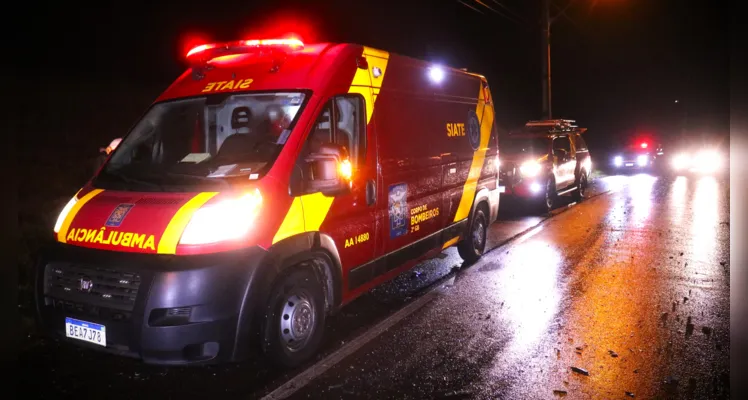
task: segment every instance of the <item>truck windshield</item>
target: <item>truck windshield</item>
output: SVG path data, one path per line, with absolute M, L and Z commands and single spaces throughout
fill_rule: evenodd
M 545 154 L 548 150 L 548 139 L 544 137 L 511 137 L 500 139 L 500 150 L 502 153 L 513 154 L 523 153 L 534 154 Z
M 191 185 L 226 185 L 228 180 L 241 178 L 245 180 L 259 178 L 271 167 L 285 143 L 297 119 L 306 97 L 304 93 L 286 92 L 282 93 L 221 94 L 160 103 L 151 108 L 119 145 L 94 182 L 98 186 L 122 185 L 136 186 L 140 189 L 168 190 L 168 187 Z

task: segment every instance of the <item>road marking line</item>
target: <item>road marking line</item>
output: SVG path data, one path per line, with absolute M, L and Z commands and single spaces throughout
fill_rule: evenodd
M 367 332 L 342 346 L 342 347 L 297 375 L 262 398 L 264 400 L 285 399 L 304 387 L 318 377 L 355 352 L 375 338 L 433 300 L 443 292 L 445 288 L 454 284 L 454 278 L 446 282 L 431 289 L 421 296 L 394 314 L 379 323 Z

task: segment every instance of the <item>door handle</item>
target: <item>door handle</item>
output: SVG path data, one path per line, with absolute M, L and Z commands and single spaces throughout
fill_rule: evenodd
M 366 201 L 368 206 L 373 206 L 376 202 L 376 184 L 374 180 L 371 179 L 366 182 Z

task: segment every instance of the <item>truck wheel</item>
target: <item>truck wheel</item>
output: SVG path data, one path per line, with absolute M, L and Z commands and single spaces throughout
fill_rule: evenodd
M 577 187 L 573 194 L 573 200 L 577 202 L 581 202 L 585 198 L 586 194 L 586 190 L 588 185 L 588 180 L 587 173 L 583 171 L 581 174 L 579 179 L 577 183 Z
M 282 367 L 290 368 L 298 366 L 313 357 L 320 346 L 325 322 L 325 299 L 322 286 L 313 270 L 309 268 L 300 268 L 294 270 L 278 281 L 273 289 L 269 300 L 263 332 L 263 349 L 266 356 L 274 363 Z
M 475 209 L 470 228 L 466 237 L 458 243 L 458 253 L 463 260 L 469 264 L 473 263 L 480 259 L 485 249 L 487 234 L 488 219 L 483 204 Z

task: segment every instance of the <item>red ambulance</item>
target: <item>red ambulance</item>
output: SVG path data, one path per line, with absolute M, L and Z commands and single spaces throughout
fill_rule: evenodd
M 39 319 L 49 331 L 77 344 L 161 364 L 194 364 L 241 360 L 257 348 L 281 366 L 295 366 L 309 359 L 321 345 L 326 316 L 373 288 L 454 244 L 465 261 L 475 262 L 485 249 L 487 227 L 498 214 L 498 143 L 491 95 L 485 77 L 358 45 L 325 43 L 308 45 L 294 39 L 268 39 L 202 45 L 188 52 L 190 67 L 155 102 L 118 145 L 98 172 L 63 208 L 55 226 L 56 243 L 41 255 L 37 270 L 37 298 Z

